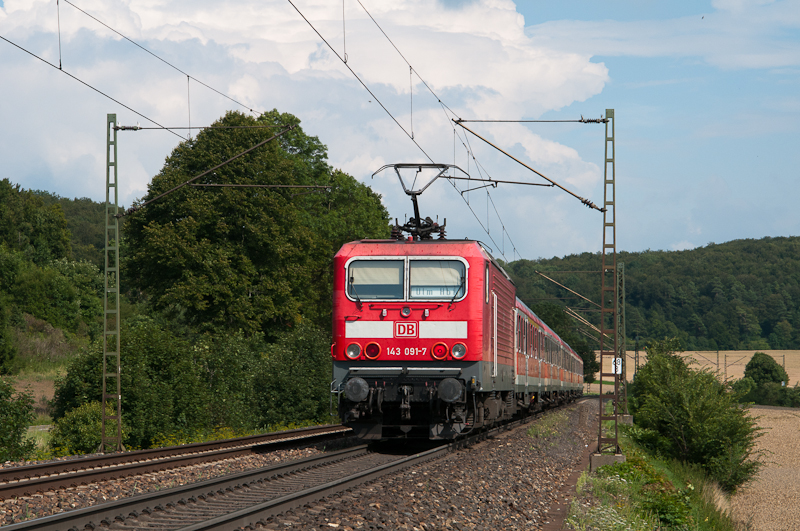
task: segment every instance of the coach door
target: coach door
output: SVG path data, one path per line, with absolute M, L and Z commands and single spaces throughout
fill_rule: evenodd
M 492 314 L 492 360 L 493 358 L 492 376 L 495 377 L 498 375 L 498 312 L 497 295 L 493 290 L 491 294 Z

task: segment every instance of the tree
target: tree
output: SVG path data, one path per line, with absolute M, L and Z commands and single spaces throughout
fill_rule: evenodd
M 123 228 L 127 247 L 122 248 L 128 276 L 156 310 L 162 310 L 199 330 L 242 330 L 246 335 L 264 331 L 269 337 L 307 317 L 321 325 L 330 326 L 332 255 L 341 244 L 352 239 L 389 236 L 388 215 L 377 194 L 348 175 L 328 167 L 326 147 L 299 127 L 207 176 L 199 184 L 319 185 L 332 187 L 330 191 L 289 189 L 185 187 L 133 214 Z M 297 117 L 272 111 L 256 119 L 230 111 L 215 126 L 270 126 L 262 129 L 206 129 L 194 139 L 180 144 L 171 154 L 161 172 L 152 179 L 146 199 L 152 198 L 271 136 L 287 125 L 299 124 Z
M 43 190 L 36 190 L 32 192 L 41 198 L 47 206 L 56 204 L 60 205 L 65 217 L 70 234 L 72 254 L 75 261 L 87 260 L 99 267 L 104 267 L 103 249 L 105 244 L 104 230 L 105 204 L 100 202 L 96 202 L 89 198 L 82 198 L 68 199 Z
M 767 383 L 788 384 L 788 376 L 785 370 L 770 356 L 761 352 L 756 352 L 746 366 L 744 373 L 745 378 L 751 378 L 757 387 L 762 386 Z
M 625 264 L 626 286 L 626 311 L 628 332 L 636 331 L 645 340 L 676 335 L 689 350 L 741 349 L 800 349 L 800 275 L 795 274 L 800 267 L 800 236 L 756 240 L 737 240 L 718 245 L 713 244 L 684 251 L 668 251 L 618 252 L 617 260 Z M 566 295 L 563 289 L 539 277 L 533 271 L 562 271 L 558 281 L 595 301 L 601 300 L 596 276 L 570 273 L 568 271 L 595 271 L 600 269 L 600 253 L 582 253 L 574 255 L 512 262 L 507 269 L 517 284 L 519 297 L 525 301 Z
M 17 351 L 17 347 L 14 340 L 10 323 L 10 297 L 0 293 L 0 375 L 7 374 L 11 372 L 12 363 L 16 357 Z
M 0 378 L 0 427 L 0 462 L 21 460 L 27 458 L 33 451 L 35 443 L 26 439 L 27 429 L 34 418 L 33 396 L 27 392 L 15 393 L 14 389 L 9 380 Z
M 635 424 L 630 433 L 633 439 L 658 455 L 700 465 L 726 490 L 731 491 L 753 478 L 761 465 L 755 457 L 759 455 L 755 448 L 755 442 L 760 433 L 755 420 L 746 410 L 739 407 L 736 393 L 732 393 L 708 370 L 698 371 L 689 367 L 685 359 L 675 354 L 681 343 L 675 338 L 650 343 L 647 349 L 647 362 L 638 372 L 630 389 L 630 404 Z
M 31 192 L 14 185 L 6 178 L 0 181 L 0 243 L 5 243 L 9 249 L 23 252 L 29 260 L 41 265 L 45 264 L 54 259 L 71 257 L 70 236 L 63 212 L 59 204 L 46 205 L 42 198 Z

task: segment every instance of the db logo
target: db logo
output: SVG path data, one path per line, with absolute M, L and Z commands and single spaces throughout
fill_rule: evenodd
M 414 322 L 395 322 L 395 337 L 405 337 L 416 338 L 418 334 L 418 323 Z

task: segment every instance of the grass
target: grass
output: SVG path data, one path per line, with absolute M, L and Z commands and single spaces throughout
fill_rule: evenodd
M 727 498 L 719 487 L 699 468 L 676 461 L 663 461 L 649 455 L 623 437 L 621 441 L 627 462 L 601 467 L 591 475 L 584 472 L 576 487 L 577 496 L 573 502 L 566 523 L 569 529 L 578 531 L 603 530 L 620 530 L 741 531 L 747 527 L 735 523 L 730 517 Z
M 49 457 L 48 450 L 48 444 L 50 440 L 50 432 L 46 430 L 41 430 L 31 427 L 27 430 L 26 439 L 31 440 L 35 443 L 35 449 L 34 451 L 37 459 L 41 457 Z
M 569 420 L 566 411 L 555 411 L 544 416 L 540 419 L 527 430 L 527 435 L 543 443 L 545 440 L 559 435 L 562 429 L 567 426 Z

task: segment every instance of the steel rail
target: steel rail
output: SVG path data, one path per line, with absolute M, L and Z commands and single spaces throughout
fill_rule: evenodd
M 224 459 L 250 454 L 261 449 L 274 448 L 346 437 L 353 432 L 349 428 L 339 425 L 324 426 L 297 429 L 225 440 L 99 456 L 10 468 L 0 469 L 0 499 L 5 499 L 101 481 Z
M 540 410 L 532 414 L 451 443 L 404 458 L 315 487 L 281 497 L 221 516 L 181 528 L 176 531 L 234 531 L 240 529 L 254 529 L 266 523 L 264 519 L 319 500 L 325 497 L 378 479 L 382 477 L 443 456 L 453 451 L 476 443 L 501 432 L 510 430 L 530 422 L 539 417 L 546 410 Z
M 142 494 L 115 501 L 4 526 L 2 531 L 63 531 L 88 528 L 93 529 L 99 525 L 108 525 L 118 520 L 124 520 L 132 515 L 136 516 L 162 510 L 166 507 L 185 503 L 197 498 L 224 492 L 261 479 L 283 476 L 303 470 L 321 466 L 366 454 L 368 445 L 361 445 L 339 451 L 305 458 L 189 484 L 165 490 Z
M 99 526 L 121 529 L 136 529 L 144 527 L 158 529 L 159 516 L 163 514 L 167 520 L 178 521 L 189 516 L 188 512 L 198 500 L 207 500 L 215 506 L 235 504 L 225 498 L 226 491 L 252 491 L 264 482 L 289 475 L 375 454 L 369 452 L 367 444 L 348 449 L 212 479 L 171 489 L 139 495 L 116 501 L 5 526 L 2 531 L 72 531 L 95 528 Z M 163 527 L 177 531 L 230 531 L 243 528 L 254 528 L 268 518 L 382 477 L 445 455 L 450 452 L 477 443 L 501 432 L 513 429 L 539 418 L 546 410 L 539 410 L 532 414 L 451 443 L 386 463 L 343 477 L 288 494 L 257 502 L 252 505 L 201 521 L 196 520 L 188 525 Z M 204 513 L 206 507 L 197 507 Z

